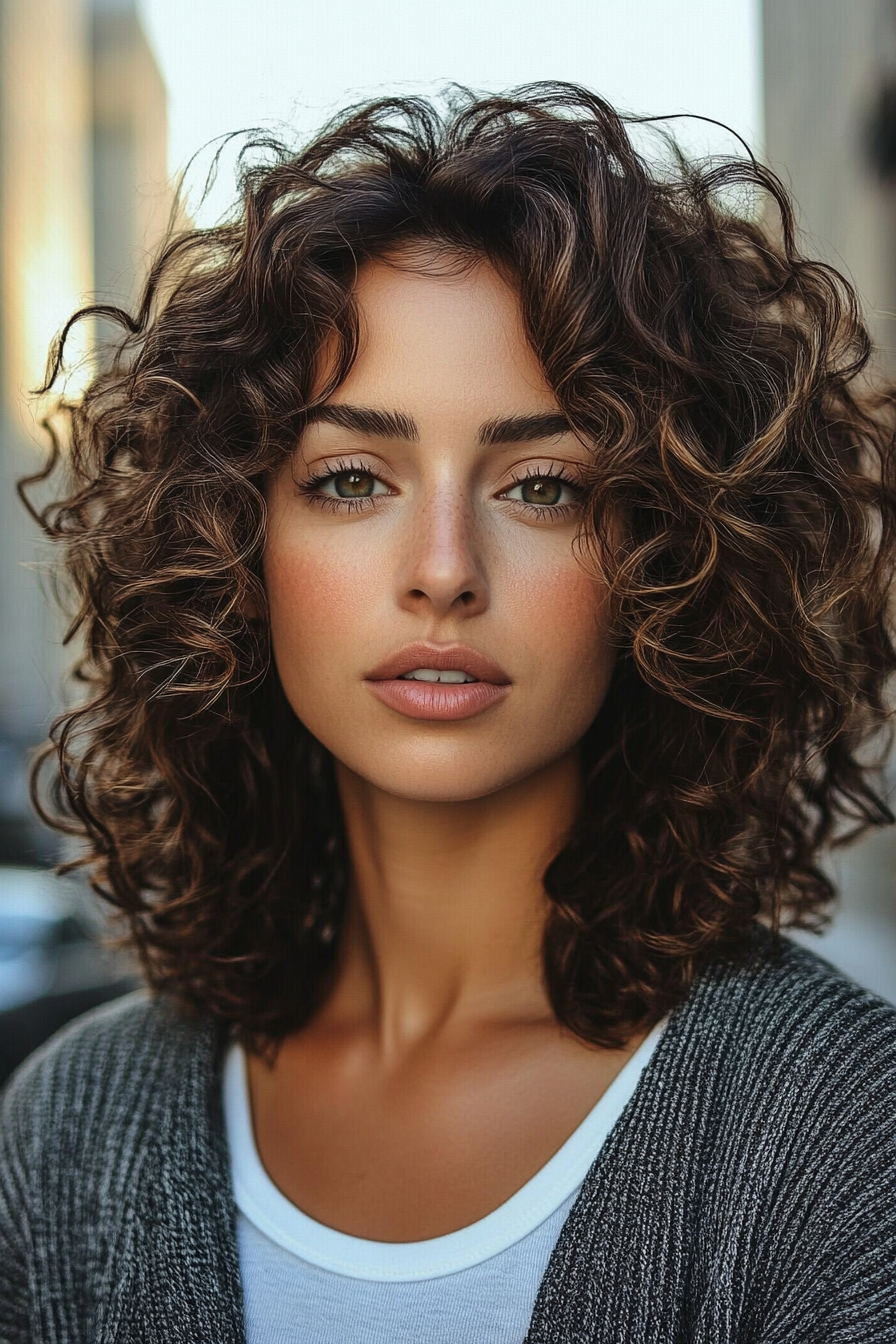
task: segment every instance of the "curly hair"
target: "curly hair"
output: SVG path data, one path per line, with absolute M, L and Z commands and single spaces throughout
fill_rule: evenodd
M 603 100 L 576 85 L 542 84 L 484 100 L 457 90 L 441 112 L 424 99 L 385 99 L 347 111 L 301 152 L 256 141 L 240 163 L 240 204 L 222 225 L 172 234 L 152 267 L 136 314 L 92 306 L 72 317 L 51 359 L 51 387 L 74 321 L 116 320 L 123 335 L 84 395 L 61 402 L 48 465 L 21 487 L 55 490 L 53 502 L 29 507 L 60 550 L 75 605 L 69 636 L 80 641 L 81 700 L 58 718 L 38 763 L 55 767 L 45 813 L 60 830 L 80 837 L 96 889 L 119 911 L 151 985 L 235 1025 L 248 1043 L 272 1043 L 310 1018 L 332 976 L 347 882 L 346 850 L 331 758 L 290 711 L 271 660 L 262 571 L 266 479 L 295 448 L 307 408 L 329 396 L 350 369 L 358 344 L 353 282 L 364 261 L 419 242 L 496 264 L 519 292 L 528 337 L 563 412 L 593 454 L 579 553 L 608 583 L 620 653 L 609 695 L 583 743 L 584 801 L 572 833 L 543 876 L 550 903 L 543 944 L 544 978 L 557 1019 L 584 1040 L 612 1047 L 683 999 L 697 970 L 712 959 L 745 955 L 757 923 L 818 925 L 834 892 L 817 859 L 822 847 L 889 820 L 869 755 L 887 737 L 886 683 L 896 661 L 887 612 L 896 537 L 893 395 L 866 378 L 871 346 L 852 290 L 835 270 L 798 254 L 790 202 L 777 178 L 751 158 L 690 162 L 674 148 L 659 167 L 634 147 L 632 127 Z M 731 203 L 744 190 L 778 208 L 775 232 Z M 337 353 L 329 384 L 314 393 L 314 372 L 325 339 Z

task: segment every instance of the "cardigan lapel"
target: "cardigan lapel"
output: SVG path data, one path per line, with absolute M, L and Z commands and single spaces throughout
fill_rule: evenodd
M 245 1344 L 242 1294 L 236 1236 L 236 1211 L 233 1199 L 221 1101 L 221 1068 L 225 1043 L 224 1031 L 208 1020 L 189 1024 L 193 1046 L 171 1061 L 155 1114 L 155 1129 L 140 1182 L 141 1190 L 127 1221 L 133 1221 L 133 1278 L 115 1330 L 106 1338 L 120 1344 Z

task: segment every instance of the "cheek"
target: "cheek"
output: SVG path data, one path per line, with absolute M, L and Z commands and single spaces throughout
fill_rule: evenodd
M 605 587 L 586 572 L 568 550 L 548 562 L 516 566 L 508 587 L 508 600 L 512 608 L 512 624 L 525 638 L 534 662 L 549 674 L 552 681 L 560 680 L 576 699 L 594 690 L 601 700 L 615 660 L 615 651 L 609 624 Z
M 325 655 L 330 666 L 358 646 L 358 633 L 364 614 L 372 609 L 383 582 L 375 555 L 359 555 L 341 539 L 338 545 L 304 545 L 297 541 L 278 541 L 266 550 L 264 570 L 270 608 L 272 637 L 283 685 L 305 675 L 304 668 L 320 668 L 320 656 Z

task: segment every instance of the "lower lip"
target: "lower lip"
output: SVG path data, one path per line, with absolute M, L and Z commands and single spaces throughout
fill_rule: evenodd
M 367 685 L 375 696 L 388 707 L 410 718 L 435 721 L 456 721 L 474 717 L 502 701 L 510 690 L 509 686 L 480 681 L 468 683 L 439 683 L 400 679 L 368 680 Z

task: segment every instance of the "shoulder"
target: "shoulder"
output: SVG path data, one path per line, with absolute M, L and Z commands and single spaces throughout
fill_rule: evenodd
M 758 934 L 750 954 L 739 964 L 717 964 L 699 979 L 680 1017 L 691 1044 L 698 1049 L 701 1040 L 718 1045 L 725 1042 L 728 1062 L 744 1061 L 749 1057 L 803 1072 L 815 1061 L 823 1060 L 827 1070 L 841 1066 L 869 1081 L 874 1074 L 891 1075 L 896 1063 L 896 1007 L 856 984 L 817 955 L 783 937 L 776 940 L 763 931 Z
M 645 1320 L 666 1321 L 670 1337 L 694 1340 L 887 1340 L 894 1339 L 896 1234 L 896 1009 L 856 985 L 808 951 L 759 931 L 747 959 L 717 962 L 698 977 L 686 1001 L 673 1012 L 637 1088 L 591 1169 L 555 1254 L 541 1307 L 564 1318 L 599 1322 L 568 1333 L 597 1338 L 604 1320 L 617 1322 L 605 1337 L 643 1337 Z M 599 1315 L 593 1311 L 596 1291 L 603 1292 Z
M 210 1016 L 182 1017 L 166 1000 L 134 995 L 84 1016 L 53 1038 L 14 1074 L 0 1100 L 0 1338 L 37 1338 L 36 1321 L 66 1322 L 65 1339 L 142 1339 L 151 1337 L 236 1339 L 240 1291 L 234 1231 L 235 1214 L 229 1182 L 219 1083 L 225 1032 Z
M 630 1124 L 621 1131 L 619 1156 L 639 1180 L 623 1182 L 632 1225 L 638 1225 L 637 1197 L 650 1188 L 659 1233 L 673 1241 L 687 1223 L 695 1272 L 707 1302 L 716 1301 L 720 1314 L 734 1308 L 723 1300 L 730 1289 L 744 1311 L 761 1310 L 788 1322 L 774 1338 L 801 1339 L 798 1315 L 824 1319 L 859 1302 L 872 1323 L 894 1309 L 892 1270 L 896 1238 L 896 1009 L 803 948 L 760 932 L 750 957 L 738 964 L 720 962 L 698 978 L 687 1001 L 673 1013 L 634 1101 Z M 883 1338 L 871 1330 L 850 1337 Z
M 877 1172 L 878 1190 L 896 1191 L 896 1007 L 858 986 L 819 957 L 784 938 L 777 940 L 759 933 L 751 956 L 739 964 L 717 964 L 698 980 L 687 1002 L 669 1019 L 660 1070 L 663 1095 L 678 1111 L 687 1113 L 702 1134 L 706 1159 L 739 1164 L 759 1182 L 764 1174 L 773 1185 L 796 1165 L 809 1162 L 820 1181 L 827 1171 L 836 1187 L 851 1173 L 861 1180 Z
M 211 1069 L 218 1032 L 210 1020 L 184 1018 L 166 1001 L 138 992 L 92 1011 L 65 1027 L 29 1058 L 12 1076 L 0 1097 L 0 1148 L 8 1159 L 11 1145 L 29 1151 L 32 1162 L 39 1160 L 40 1152 L 75 1153 L 88 1145 L 96 1153 L 109 1141 L 134 1143 L 188 1092 L 197 1074 Z

